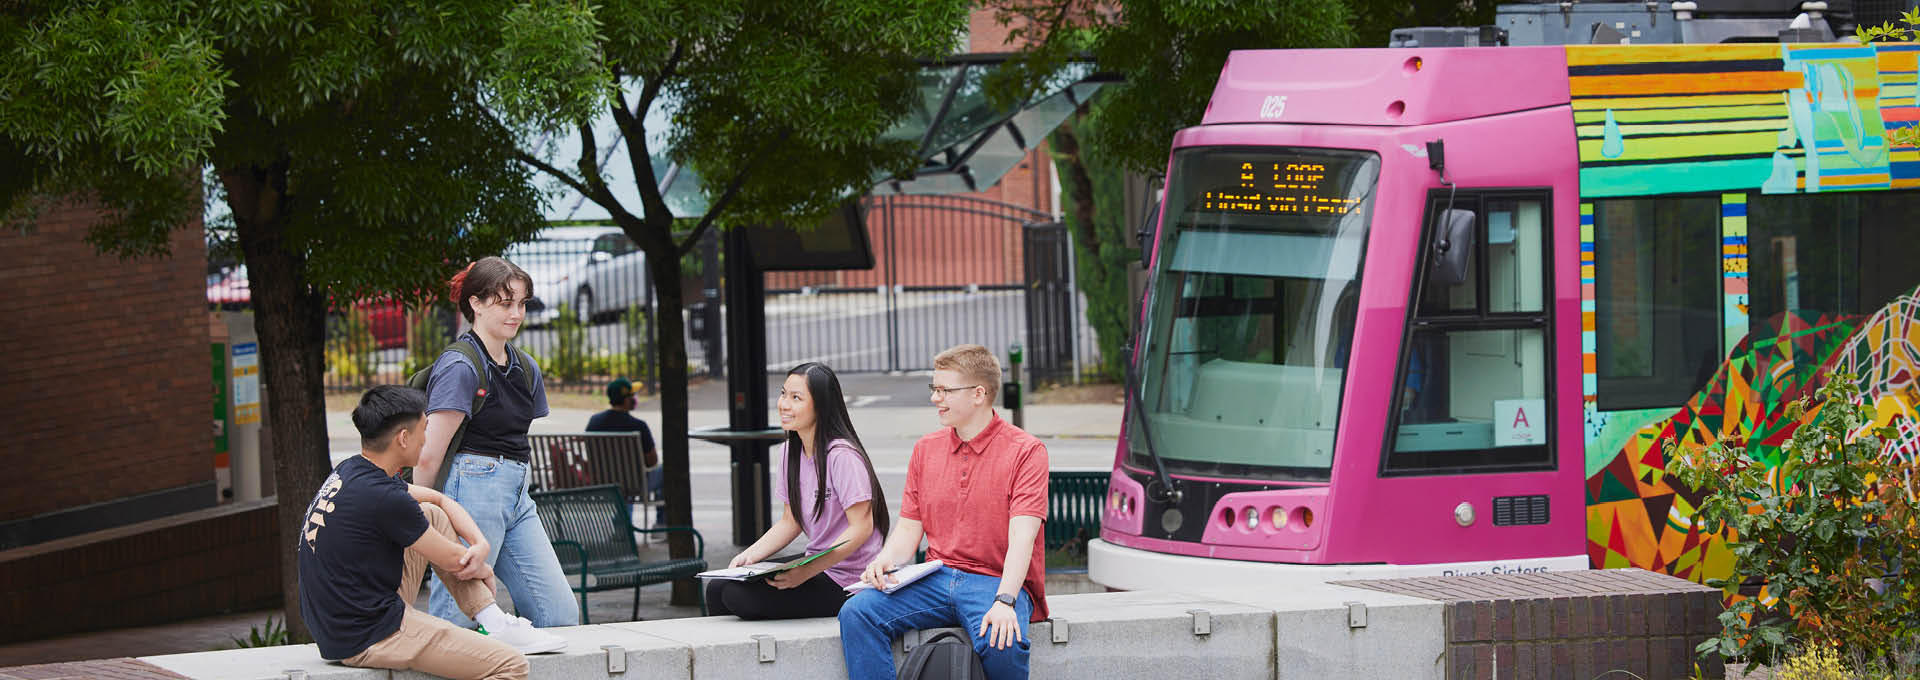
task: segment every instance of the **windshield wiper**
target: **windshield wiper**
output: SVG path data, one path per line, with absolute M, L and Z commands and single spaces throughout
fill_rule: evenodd
M 1137 355 L 1129 346 L 1126 356 L 1126 368 L 1124 372 L 1125 387 L 1127 392 L 1127 411 L 1137 417 L 1142 436 L 1146 443 L 1146 451 L 1154 466 L 1156 477 L 1145 485 L 1148 499 L 1178 505 L 1182 494 L 1176 481 L 1168 475 L 1162 458 L 1158 455 L 1156 441 L 1149 422 L 1150 418 L 1142 412 L 1144 399 L 1135 366 Z M 1154 493 L 1156 486 L 1164 490 L 1159 494 Z

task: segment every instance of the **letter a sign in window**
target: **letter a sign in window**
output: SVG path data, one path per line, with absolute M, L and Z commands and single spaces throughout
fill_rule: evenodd
M 1515 400 L 1496 400 L 1493 405 L 1493 445 L 1497 447 L 1535 445 L 1544 444 L 1546 410 L 1543 399 L 1519 399 Z

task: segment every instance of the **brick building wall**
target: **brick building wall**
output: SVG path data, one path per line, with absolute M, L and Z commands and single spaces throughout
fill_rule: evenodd
M 187 510 L 212 504 L 212 383 L 204 271 L 206 258 L 203 231 L 199 223 L 171 234 L 172 257 L 126 260 L 99 254 L 83 238 L 100 213 L 86 206 L 66 204 L 45 213 L 32 231 L 0 227 L 0 316 L 5 320 L 7 360 L 0 364 L 0 450 L 9 472 L 0 478 L 0 549 L 145 518 L 128 514 Z

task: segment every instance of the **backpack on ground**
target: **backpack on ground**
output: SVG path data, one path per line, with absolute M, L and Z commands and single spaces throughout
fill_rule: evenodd
M 913 648 L 902 662 L 897 675 L 900 680 L 987 680 L 982 663 L 965 637 L 952 631 L 942 631 Z
M 468 415 L 460 424 L 449 441 L 436 477 L 430 488 L 443 491 L 450 470 L 452 456 L 459 451 L 468 423 L 480 412 L 486 401 L 486 396 L 490 388 L 490 371 L 486 370 L 483 361 L 491 361 L 482 356 L 476 341 L 470 341 L 464 335 L 452 341 L 438 356 L 442 357 L 449 352 L 456 352 L 462 355 L 477 374 L 478 388 L 473 396 Z M 435 362 L 407 377 L 406 386 L 426 392 L 434 364 L 439 363 L 437 356 Z M 524 368 L 520 374 L 523 388 L 531 392 L 532 359 L 521 350 L 509 345 L 508 350 L 519 355 Z

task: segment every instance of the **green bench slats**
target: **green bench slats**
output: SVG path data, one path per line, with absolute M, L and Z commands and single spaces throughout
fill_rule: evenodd
M 1091 471 L 1051 471 L 1049 477 L 1049 516 L 1044 528 L 1045 546 L 1049 552 L 1070 546 L 1083 553 L 1088 541 L 1098 537 L 1101 518 L 1107 493 L 1111 472 L 1106 470 Z
M 708 568 L 704 555 L 704 539 L 698 531 L 690 527 L 639 528 L 631 522 L 629 501 L 619 485 L 605 484 L 579 488 L 535 492 L 530 495 L 572 590 L 580 595 L 581 621 L 588 624 L 587 593 L 629 588 L 634 590 L 633 619 L 638 620 L 637 607 L 640 587 L 669 582 L 694 575 Z M 696 557 L 650 561 L 641 560 L 634 533 L 692 533 L 697 549 Z M 704 591 L 700 608 L 705 613 Z

